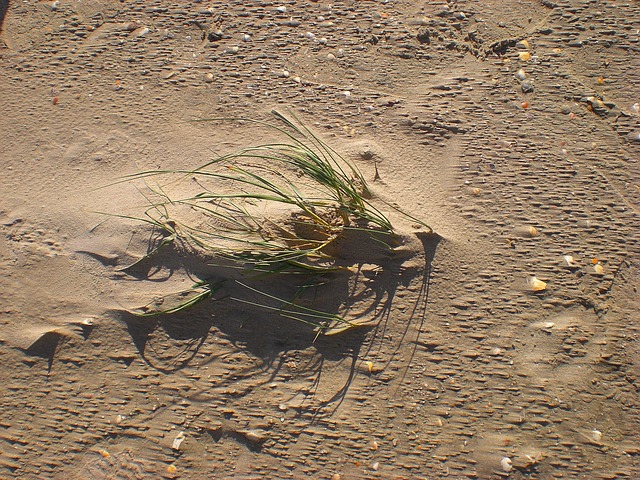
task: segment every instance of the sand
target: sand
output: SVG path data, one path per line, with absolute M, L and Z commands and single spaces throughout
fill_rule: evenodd
M 636 1 L 575 0 L 422 2 L 404 1 L 200 1 L 0 1 L 0 161 L 0 353 L 1 359 L 0 478 L 203 478 L 574 478 L 603 479 L 640 477 L 638 290 L 640 283 L 640 107 L 640 7 Z M 207 117 L 269 119 L 273 108 L 296 115 L 323 140 L 359 167 L 375 194 L 428 223 L 436 235 L 416 235 L 415 226 L 388 210 L 405 243 L 390 259 L 368 262 L 369 248 L 363 243 L 360 281 L 332 284 L 319 305 L 337 309 L 350 305 L 368 326 L 317 339 L 311 327 L 249 305 L 215 300 L 173 315 L 137 317 L 128 311 L 193 284 L 193 271 L 206 271 L 206 262 L 170 246 L 135 272 L 121 269 L 143 257 L 155 235 L 148 224 L 114 215 L 140 216 L 146 207 L 140 182 L 111 183 L 142 170 L 193 168 L 221 154 L 276 139 L 272 130 L 249 123 L 194 122 Z

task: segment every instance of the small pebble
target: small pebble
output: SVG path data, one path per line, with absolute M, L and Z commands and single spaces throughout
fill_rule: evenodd
M 640 132 L 630 132 L 628 136 L 629 140 L 635 142 L 640 142 Z
M 207 40 L 211 42 L 215 42 L 220 40 L 223 38 L 223 34 L 222 30 L 217 29 L 219 30 L 211 31 L 207 34 Z
M 213 74 L 209 72 L 210 73 L 205 74 L 204 79 L 205 82 L 208 83 L 212 83 L 214 79 L 214 75 Z
M 135 37 L 140 37 L 145 35 L 149 33 L 150 31 L 151 30 L 147 27 L 144 27 L 140 29 L 138 30 L 140 31 L 136 32 Z
M 251 36 L 248 34 L 243 34 L 242 36 L 242 40 L 246 42 L 247 42 L 251 40 Z
M 502 468 L 504 472 L 510 472 L 513 468 L 511 459 L 507 457 L 503 457 L 500 463 Z
M 287 12 L 287 7 L 285 6 L 280 6 L 276 8 L 276 11 L 283 14 Z
M 532 83 L 528 81 L 523 81 L 521 84 L 521 88 L 523 93 L 530 93 L 534 91 L 534 87 Z
M 226 49 L 227 53 L 234 54 L 238 53 L 239 49 L 239 47 L 235 46 L 233 46 Z
M 315 38 L 315 34 L 311 32 L 306 32 L 305 35 L 306 38 L 309 39 L 313 39 Z
M 334 54 L 330 53 L 328 54 L 327 55 L 327 59 L 330 60 L 335 60 L 336 56 Z
M 522 81 L 523 80 L 526 78 L 526 74 L 525 70 L 521 68 L 521 69 L 518 70 L 515 75 L 517 79 Z

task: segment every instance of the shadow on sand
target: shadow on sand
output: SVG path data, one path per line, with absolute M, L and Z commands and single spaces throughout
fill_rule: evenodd
M 312 326 L 283 317 L 277 313 L 278 304 L 271 304 L 272 310 L 257 307 L 251 304 L 264 302 L 260 295 L 237 286 L 177 314 L 141 317 L 122 310 L 119 314 L 143 360 L 154 369 L 169 374 L 188 366 L 206 345 L 214 345 L 221 340 L 230 347 L 223 353 L 214 356 L 206 348 L 208 360 L 199 359 L 200 365 L 213 363 L 231 351 L 242 352 L 254 360 L 247 372 L 221 380 L 217 385 L 231 387 L 243 379 L 252 377 L 253 386 L 269 384 L 282 375 L 290 358 L 303 357 L 305 365 L 300 367 L 304 378 L 314 378 L 314 388 L 318 387 L 326 362 L 348 362 L 349 373 L 343 383 L 320 407 L 332 405 L 336 409 L 344 398 L 357 371 L 358 360 L 368 353 L 362 351 L 364 345 L 370 348 L 374 340 L 383 338 L 393 322 L 403 321 L 402 332 L 395 346 L 394 354 L 406 346 L 410 328 L 419 330 L 425 320 L 431 276 L 431 266 L 441 236 L 422 232 L 414 235 L 412 246 L 415 251 L 360 252 L 367 260 L 344 259 L 349 268 L 330 275 L 302 295 L 298 294 L 296 302 L 308 305 L 315 309 L 336 314 L 348 312 L 350 321 L 362 325 L 331 336 L 317 335 Z M 165 281 L 178 269 L 186 270 L 196 279 L 210 278 L 225 275 L 218 267 L 212 268 L 200 259 L 184 256 L 170 246 L 163 254 L 147 259 L 128 272 L 135 282 L 154 280 L 154 275 L 163 272 L 155 281 Z M 299 291 L 299 287 L 292 286 L 291 276 L 278 275 L 257 280 L 260 289 L 281 297 Z M 410 307 L 401 319 L 391 317 L 398 288 L 417 287 L 403 293 L 403 307 Z M 244 302 L 233 300 L 244 296 Z
M 9 6 L 9 0 L 0 0 L 0 33 L 2 32 L 3 22 Z

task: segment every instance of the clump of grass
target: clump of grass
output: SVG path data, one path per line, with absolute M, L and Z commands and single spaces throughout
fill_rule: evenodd
M 391 221 L 375 205 L 367 183 L 357 167 L 326 144 L 295 118 L 291 120 L 274 110 L 275 124 L 254 120 L 249 121 L 270 128 L 283 137 L 283 141 L 250 147 L 218 157 L 194 169 L 145 171 L 126 177 L 125 181 L 161 176 L 192 179 L 199 191 L 175 198 L 162 187 L 151 188 L 146 198 L 150 205 L 141 219 L 163 232 L 163 239 L 142 260 L 166 245 L 175 242 L 193 247 L 215 262 L 224 262 L 225 266 L 259 278 L 275 275 L 292 274 L 302 275 L 302 283 L 344 268 L 338 260 L 339 244 L 351 235 L 365 235 L 385 249 L 391 249 L 397 240 Z M 265 301 L 256 302 L 240 298 L 236 300 L 279 312 L 283 316 L 308 323 L 325 333 L 336 323 L 345 328 L 351 325 L 344 317 L 295 304 L 295 299 L 284 299 L 267 293 L 231 276 L 227 281 L 232 282 Z M 145 315 L 177 312 L 211 296 L 224 286 L 225 280 L 198 281 L 186 300 L 166 309 L 148 309 L 138 313 Z M 423 222 L 378 199 L 376 203 L 382 203 L 430 230 Z

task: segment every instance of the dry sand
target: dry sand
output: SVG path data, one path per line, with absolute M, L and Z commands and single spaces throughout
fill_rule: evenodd
M 0 352 L 1 358 L 0 477 L 25 479 L 198 478 L 568 478 L 640 478 L 638 311 L 640 206 L 640 61 L 640 6 L 636 0 L 355 1 L 315 2 L 227 1 L 10 1 L 0 1 L 0 16 L 5 13 L 0 36 L 0 159 L 3 167 L 0 188 Z M 94 213 L 137 214 L 145 203 L 133 184 L 97 189 L 123 176 L 150 168 L 188 168 L 241 146 L 272 140 L 272 132 L 254 126 L 191 122 L 208 116 L 266 118 L 273 107 L 294 112 L 329 144 L 358 164 L 375 191 L 431 225 L 440 239 L 409 243 L 411 253 L 383 265 L 382 281 L 367 276 L 374 326 L 316 340 L 308 327 L 247 306 L 212 301 L 175 316 L 139 319 L 125 312 L 190 281 L 177 252 L 166 251 L 142 276 L 118 271 L 144 254 L 151 231 L 144 224 Z M 530 292 L 526 281 L 533 276 L 546 283 L 546 290 Z

